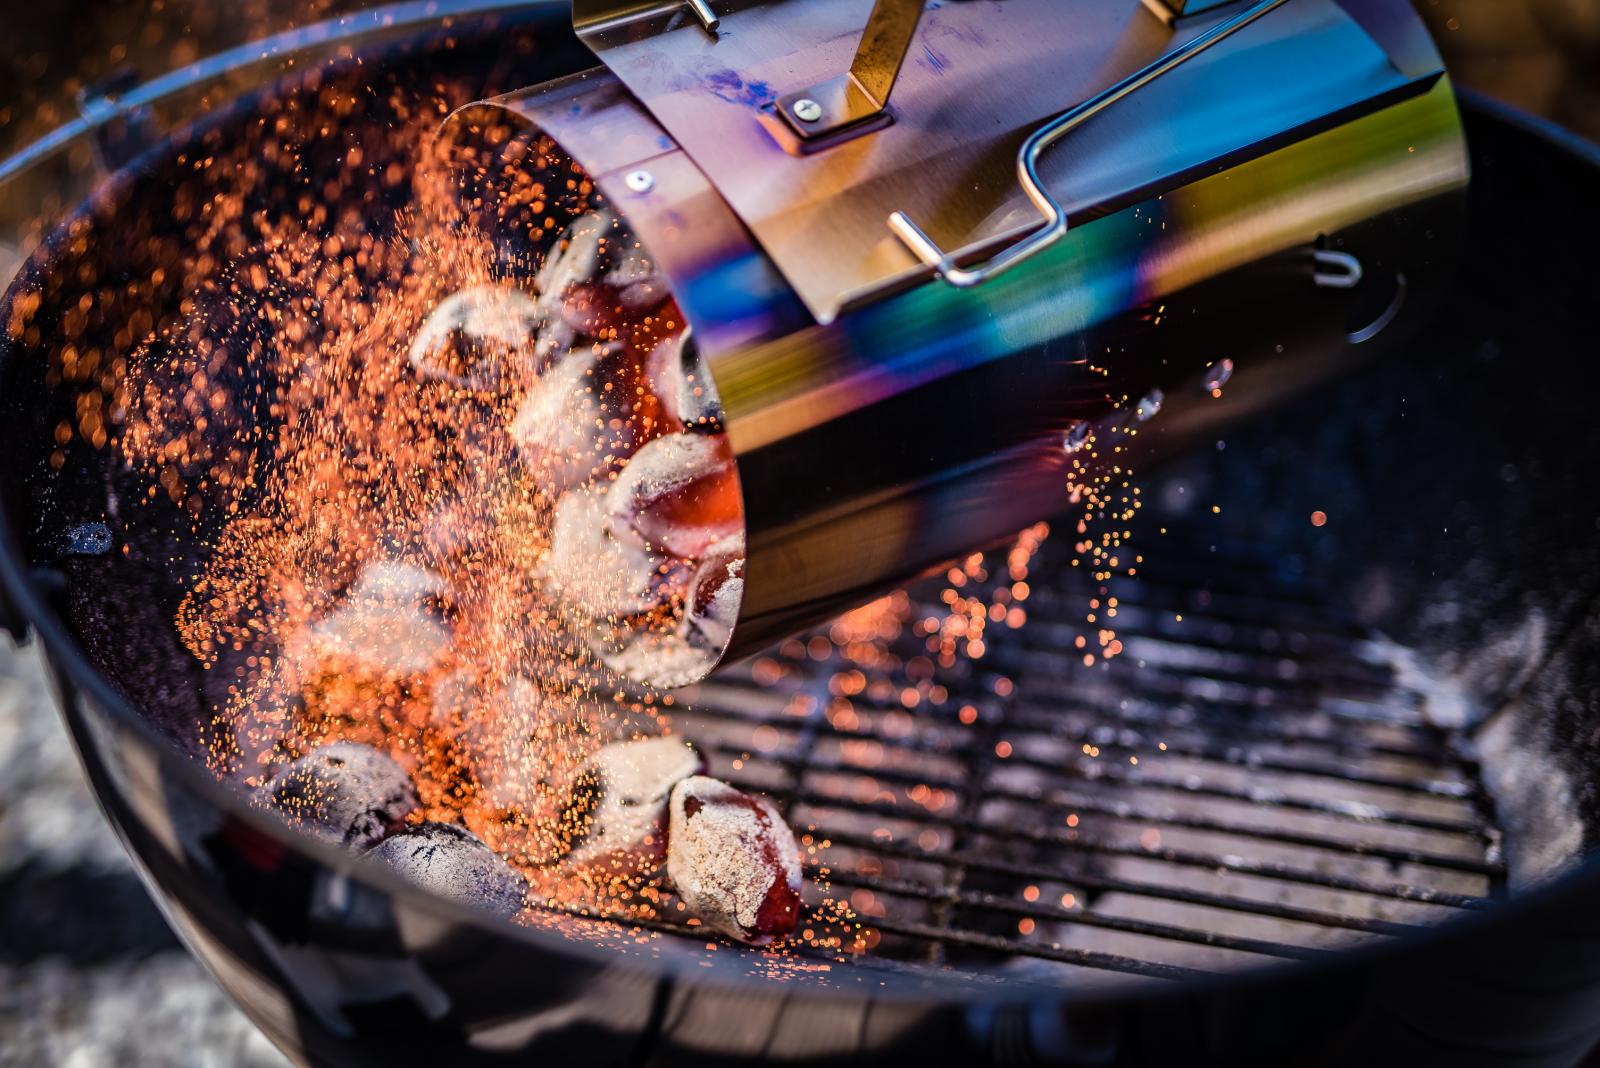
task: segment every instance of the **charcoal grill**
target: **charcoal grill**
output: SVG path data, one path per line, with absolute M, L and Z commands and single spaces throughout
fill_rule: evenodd
M 180 935 L 273 1040 L 313 1063 L 845 1064 L 886 1057 L 961 1064 L 1350 1063 L 1571 1064 L 1600 1037 L 1600 868 L 1591 856 L 1600 790 L 1597 706 L 1596 430 L 1581 388 L 1600 154 L 1482 100 L 1466 111 L 1476 174 L 1460 278 L 1410 348 L 1146 470 L 1147 508 L 1134 535 L 1148 558 L 1139 575 L 1114 581 L 1124 655 L 1090 668 L 1074 646 L 1091 588 L 1058 533 L 1029 565 L 1026 626 L 995 633 L 986 654 L 938 673 L 939 692 L 908 708 L 891 671 L 847 694 L 834 679 L 848 667 L 829 643 L 792 639 L 683 695 L 678 725 L 707 748 L 717 774 L 773 795 L 816 842 L 836 892 L 851 899 L 873 946 L 859 960 L 804 956 L 783 966 L 670 923 L 650 930 L 561 915 L 518 929 L 430 898 L 346 855 L 294 836 L 220 785 L 182 749 L 203 686 L 162 631 L 188 560 L 176 538 L 108 556 L 76 554 L 61 535 L 99 514 L 117 477 L 92 450 L 70 457 L 69 479 L 50 475 L 55 426 L 72 402 L 48 377 L 40 338 L 1 337 L 6 409 L 0 568 L 12 632 L 41 641 L 92 786 Z M 561 13 L 536 10 L 393 39 L 322 80 L 462 76 L 467 98 L 559 73 L 578 60 Z M 278 89 L 247 97 L 169 145 L 155 145 L 30 261 L 0 320 L 31 287 L 65 300 L 84 250 L 125 248 L 120 232 L 160 223 L 146 198 L 169 193 L 171 155 L 230 139 Z M 907 660 L 926 644 L 914 622 L 938 611 L 948 578 L 932 578 L 889 606 L 906 624 L 885 649 Z

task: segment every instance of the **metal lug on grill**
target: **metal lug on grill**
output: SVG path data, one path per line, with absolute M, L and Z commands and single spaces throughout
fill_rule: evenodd
M 131 66 L 122 68 L 105 78 L 85 86 L 77 92 L 75 100 L 78 112 L 93 128 L 92 144 L 97 165 L 105 174 L 119 169 L 153 145 L 159 137 L 147 107 L 129 107 L 122 96 L 141 82 L 139 72 Z
M 1320 288 L 1351 289 L 1360 283 L 1364 274 L 1362 266 L 1356 257 L 1348 253 L 1330 250 L 1319 249 L 1314 252 L 1315 270 L 1313 276 L 1314 283 Z

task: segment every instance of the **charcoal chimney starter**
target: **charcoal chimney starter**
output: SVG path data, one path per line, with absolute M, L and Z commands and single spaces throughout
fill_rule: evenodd
M 664 271 L 716 383 L 742 486 L 747 553 L 743 599 L 724 658 L 743 657 L 961 553 L 996 542 L 1063 505 L 1078 442 L 1144 425 L 1139 452 L 1160 451 L 1211 431 L 1243 410 L 1213 397 L 1216 376 L 1239 369 L 1240 395 L 1260 406 L 1349 366 L 1410 315 L 1445 272 L 1468 168 L 1453 92 L 1425 30 L 1406 4 L 1369 0 L 1263 0 L 1243 6 L 1053 0 L 989 3 L 849 2 L 642 5 L 579 0 L 574 27 L 604 67 L 463 108 L 444 131 L 481 173 L 512 144 L 550 143 L 593 181 Z

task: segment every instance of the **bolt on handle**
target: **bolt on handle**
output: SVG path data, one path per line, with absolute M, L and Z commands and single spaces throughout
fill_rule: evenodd
M 1038 161 L 1043 151 L 1091 118 L 1283 5 L 1289 0 L 1261 0 L 1104 91 L 1055 118 L 1031 134 L 1018 153 L 1017 163 L 1019 184 L 1045 218 L 1045 224 L 980 265 L 963 269 L 904 212 L 896 210 L 888 217 L 887 226 L 923 264 L 933 268 L 941 279 L 958 288 L 973 288 L 1009 270 L 1052 245 L 1067 232 L 1069 224 L 1064 208 L 1045 186 L 1037 170 Z

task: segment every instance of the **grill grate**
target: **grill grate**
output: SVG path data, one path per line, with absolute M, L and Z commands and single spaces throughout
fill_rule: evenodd
M 798 641 L 686 693 L 675 721 L 707 753 L 714 775 L 777 798 L 793 824 L 825 842 L 829 878 L 873 931 L 873 957 L 1046 980 L 1112 973 L 1171 979 L 1274 959 L 1307 959 L 1364 939 L 1397 937 L 1500 897 L 1506 882 L 1492 810 L 1475 762 L 1450 732 L 1428 721 L 1426 696 L 1404 685 L 1384 648 L 1306 584 L 1281 576 L 1249 551 L 1184 560 L 1174 537 L 1157 565 L 1110 583 L 1124 655 L 1088 668 L 1075 644 L 1092 592 L 1049 542 L 1039 568 L 1050 584 L 1030 592 L 1027 625 L 993 634 L 983 657 L 940 672 L 938 697 L 908 712 L 891 692 L 862 691 L 841 703 L 835 681 L 848 665 L 833 644 Z M 912 592 L 910 619 L 930 613 L 940 590 L 937 583 Z M 896 641 L 902 662 L 923 650 L 909 632 Z

